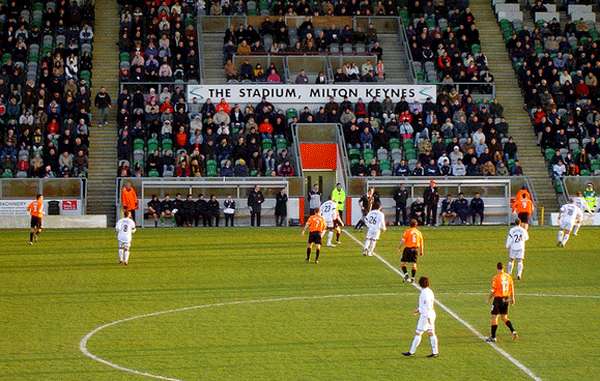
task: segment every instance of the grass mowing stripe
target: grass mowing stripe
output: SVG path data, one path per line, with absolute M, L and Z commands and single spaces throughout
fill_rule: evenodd
M 363 294 L 341 294 L 313 296 L 302 296 L 247 300 L 236 301 L 206 304 L 179 308 L 138 315 L 118 320 L 113 321 L 97 327 L 85 335 L 80 341 L 79 346 L 80 352 L 89 358 L 115 369 L 132 374 L 165 381 L 183 381 L 179 379 L 154 374 L 125 367 L 107 360 L 90 352 L 87 347 L 88 342 L 94 335 L 103 330 L 110 327 L 127 322 L 140 319 L 194 310 L 226 306 L 249 304 L 255 304 L 304 300 L 328 299 L 351 298 L 380 296 L 387 296 L 410 295 L 407 293 L 365 293 Z
M 527 367 L 507 352 L 494 343 L 489 343 L 485 341 L 485 336 L 483 335 L 470 324 L 436 298 L 435 303 L 448 314 L 464 326 L 476 336 L 490 346 L 531 378 L 537 381 L 541 381 L 541 378 L 537 376 Z M 374 252 L 374 256 L 381 262 L 398 275 L 402 277 L 405 275 L 402 272 L 391 264 L 385 259 L 376 253 Z M 352 234 L 345 230 L 342 231 L 347 235 L 356 243 L 363 248 L 363 243 Z M 420 290 L 419 286 L 413 283 L 410 284 L 416 289 Z

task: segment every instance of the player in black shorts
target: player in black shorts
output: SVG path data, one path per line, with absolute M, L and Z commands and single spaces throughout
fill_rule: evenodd
M 515 299 L 514 284 L 511 276 L 504 271 L 503 265 L 500 261 L 496 266 L 497 270 L 497 274 L 492 278 L 491 287 L 491 291 L 489 296 L 489 300 L 492 301 L 491 318 L 491 334 L 486 341 L 491 342 L 496 342 L 496 334 L 498 326 L 498 317 L 502 320 L 510 331 L 513 339 L 514 340 L 518 339 L 518 335 L 508 316 L 509 305 L 515 303 Z
M 421 233 L 417 228 L 418 223 L 416 219 L 411 219 L 409 223 L 410 227 L 404 231 L 399 249 L 404 245 L 401 258 L 401 268 L 404 275 L 403 281 L 414 282 L 417 269 L 417 260 L 418 256 L 422 256 L 424 254 L 423 241 L 423 237 Z M 409 277 L 407 263 L 412 265 L 410 277 Z
M 326 229 L 326 224 L 325 219 L 321 216 L 319 208 L 316 208 L 313 215 L 310 216 L 306 223 L 302 232 L 303 236 L 308 229 L 309 233 L 306 254 L 306 262 L 308 263 L 310 261 L 310 257 L 313 244 L 316 246 L 315 264 L 319 263 L 320 247 L 321 249 L 322 238 Z

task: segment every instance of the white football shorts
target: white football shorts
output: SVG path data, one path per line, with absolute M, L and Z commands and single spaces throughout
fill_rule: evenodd
M 119 246 L 119 250 L 120 249 L 128 250 L 130 248 L 131 244 L 131 242 L 129 241 L 125 241 L 119 240 L 118 242 Z
M 513 250 L 515 249 L 509 249 L 509 258 L 512 259 L 524 259 L 525 254 L 525 250 L 523 249 L 519 249 Z
M 369 239 L 374 240 L 378 240 L 380 236 L 380 230 L 378 229 L 370 229 L 367 231 L 366 238 Z
M 435 332 L 435 316 L 426 318 L 422 314 L 419 318 L 417 325 L 416 331 L 419 332 L 424 332 L 428 331 Z

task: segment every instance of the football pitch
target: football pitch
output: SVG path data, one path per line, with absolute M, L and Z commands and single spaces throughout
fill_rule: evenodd
M 477 334 L 489 335 L 489 306 L 486 301 L 496 262 L 506 262 L 506 227 L 424 229 L 426 255 L 420 258 L 418 275 L 429 275 L 436 297 L 451 313 L 437 306 L 436 328 L 440 344 L 440 358 L 427 359 L 430 349 L 426 335 L 414 358 L 402 357 L 412 340 L 417 319 L 413 314 L 419 293 L 383 262 L 399 267 L 397 247 L 402 230 L 393 228 L 384 233 L 376 249 L 380 258 L 360 256 L 360 246 L 346 233 L 341 246 L 323 249 L 319 265 L 304 263 L 306 240 L 297 228 L 142 229 L 135 233 L 129 267 L 118 265 L 115 233 L 111 230 L 47 230 L 33 247 L 26 246 L 28 234 L 25 230 L 0 232 L 0 380 L 318 380 L 533 380 L 592 380 L 600 373 L 600 230 L 586 227 L 563 248 L 555 247 L 556 228 L 531 227 L 523 280 L 515 281 L 516 301 L 509 314 L 521 338 L 513 343 L 506 327 L 499 325 L 497 348 L 483 342 Z M 365 233 L 346 230 L 362 242 Z

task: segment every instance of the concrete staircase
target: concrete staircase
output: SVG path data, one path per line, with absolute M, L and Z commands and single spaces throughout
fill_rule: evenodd
M 407 62 L 403 57 L 404 55 L 404 50 L 401 46 L 399 40 L 401 36 L 397 34 L 378 34 L 378 39 L 383 50 L 383 58 L 386 77 L 386 83 L 392 83 L 409 84 L 409 78 Z
M 118 94 L 118 55 L 117 40 L 119 33 L 119 15 L 117 2 L 113 0 L 96 0 L 95 7 L 96 15 L 93 60 L 92 97 L 96 94 L 102 86 L 106 87 L 112 99 L 114 106 L 109 115 L 109 124 L 105 126 L 97 126 L 93 119 L 90 134 L 90 150 L 87 201 L 87 214 L 98 214 L 107 215 L 109 226 L 114 223 L 115 213 L 115 179 L 117 171 L 117 137 L 116 114 L 116 102 Z M 97 115 L 96 110 L 92 108 L 92 114 Z
M 224 32 L 222 33 L 205 33 L 203 36 L 203 44 L 201 53 L 203 60 L 204 74 L 205 76 L 203 80 L 205 84 L 222 84 L 226 82 L 223 67 L 223 46 Z
M 537 144 L 529 116 L 523 107 L 524 102 L 520 88 L 503 40 L 502 36 L 489 0 L 471 0 L 470 8 L 474 15 L 480 32 L 482 51 L 486 54 L 491 71 L 495 78 L 496 86 L 496 95 L 499 101 L 504 107 L 504 114 L 509 125 L 509 132 L 513 137 L 518 146 L 519 160 L 523 168 L 525 175 L 529 177 L 532 182 L 536 192 L 538 200 L 537 208 L 545 207 L 545 221 L 549 221 L 549 213 L 558 210 L 558 204 L 556 194 L 551 180 L 548 173 L 547 166 Z

